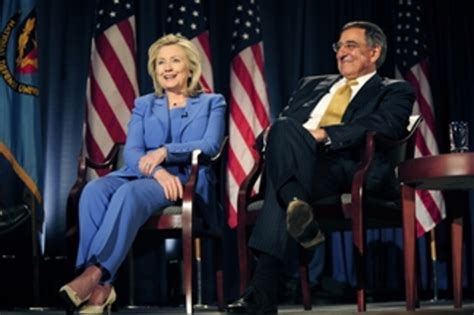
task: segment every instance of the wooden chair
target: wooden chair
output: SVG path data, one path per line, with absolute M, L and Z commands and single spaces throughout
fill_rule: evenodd
M 193 261 L 193 239 L 198 238 L 211 238 L 214 243 L 214 261 L 216 282 L 217 302 L 219 310 L 224 310 L 224 296 L 222 258 L 222 244 L 221 233 L 209 232 L 204 221 L 199 215 L 194 201 L 199 165 L 212 165 L 212 167 L 223 167 L 222 159 L 228 142 L 225 138 L 217 155 L 212 157 L 208 157 L 201 154 L 200 150 L 193 151 L 192 156 L 190 177 L 184 188 L 182 204 L 169 206 L 162 210 L 160 214 L 151 217 L 141 229 L 152 229 L 160 232 L 160 236 L 167 238 L 182 238 L 183 274 L 186 314 L 193 314 L 193 294 L 192 287 Z M 68 227 L 66 235 L 71 239 L 77 235 L 77 227 L 78 203 L 81 192 L 86 183 L 86 168 L 97 169 L 116 169 L 123 165 L 123 144 L 115 144 L 103 163 L 96 163 L 83 156 L 79 158 L 78 177 L 70 192 L 67 205 L 68 217 Z M 77 240 L 73 248 L 77 249 Z M 221 169 L 219 174 L 223 174 Z
M 375 153 L 376 148 L 390 151 L 391 160 L 386 162 L 395 168 L 405 159 L 413 157 L 416 131 L 422 120 L 420 116 L 411 116 L 406 136 L 402 139 L 398 140 L 389 139 L 371 132 L 366 135 L 365 148 L 362 152 L 360 165 L 353 178 L 351 192 L 318 200 L 313 205 L 315 212 L 315 218 L 326 231 L 352 230 L 357 279 L 357 309 L 360 313 L 366 310 L 365 282 L 365 232 L 367 228 L 402 227 L 402 212 L 399 200 L 383 200 L 365 193 L 365 181 Z M 262 155 L 241 185 L 238 197 L 238 215 L 237 238 L 239 257 L 240 281 L 240 290 L 241 294 L 246 287 L 250 277 L 251 252 L 247 245 L 250 230 L 255 223 L 259 211 L 263 205 L 262 195 L 252 196 L 252 190 L 264 167 L 264 159 Z M 307 256 L 301 246 L 299 253 L 299 269 L 304 309 L 311 310 L 311 292 L 308 280 Z

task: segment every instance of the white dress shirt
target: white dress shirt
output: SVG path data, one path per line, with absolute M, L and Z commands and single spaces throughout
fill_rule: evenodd
M 321 98 L 319 102 L 314 108 L 310 115 L 309 119 L 303 124 L 303 127 L 309 130 L 313 130 L 317 128 L 321 119 L 325 112 L 335 92 L 342 86 L 347 83 L 348 79 L 342 78 L 334 84 L 331 87 L 328 93 Z M 363 87 L 366 82 L 376 74 L 376 70 L 374 72 L 367 74 L 356 79 L 357 81 L 357 85 L 352 85 L 351 88 L 352 92 L 350 101 L 352 100 L 359 90 Z

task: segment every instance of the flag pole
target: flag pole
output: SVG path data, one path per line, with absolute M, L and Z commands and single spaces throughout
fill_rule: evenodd
M 430 232 L 430 250 L 432 266 L 432 278 L 433 292 L 433 296 L 432 301 L 435 301 L 434 302 L 438 300 L 438 284 L 437 263 L 436 242 L 435 231 L 434 227 Z

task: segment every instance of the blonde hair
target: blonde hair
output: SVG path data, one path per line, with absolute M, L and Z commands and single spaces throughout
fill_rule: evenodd
M 202 70 L 200 53 L 194 44 L 186 38 L 180 35 L 174 34 L 169 34 L 160 38 L 151 45 L 148 50 L 148 72 L 153 81 L 155 92 L 158 96 L 162 96 L 164 91 L 163 87 L 159 84 L 156 74 L 156 62 L 160 49 L 165 46 L 172 45 L 177 45 L 185 51 L 186 60 L 185 60 L 187 67 L 191 74 L 190 78 L 188 79 L 186 92 L 188 96 L 193 96 L 203 91 L 203 89 L 199 81 Z

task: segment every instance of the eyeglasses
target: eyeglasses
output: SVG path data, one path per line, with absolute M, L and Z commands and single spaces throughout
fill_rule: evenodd
M 354 41 L 349 41 L 345 42 L 337 42 L 332 44 L 333 51 L 336 53 L 343 47 L 347 50 L 349 51 L 353 51 L 355 49 L 361 47 L 359 46 L 361 45 Z

